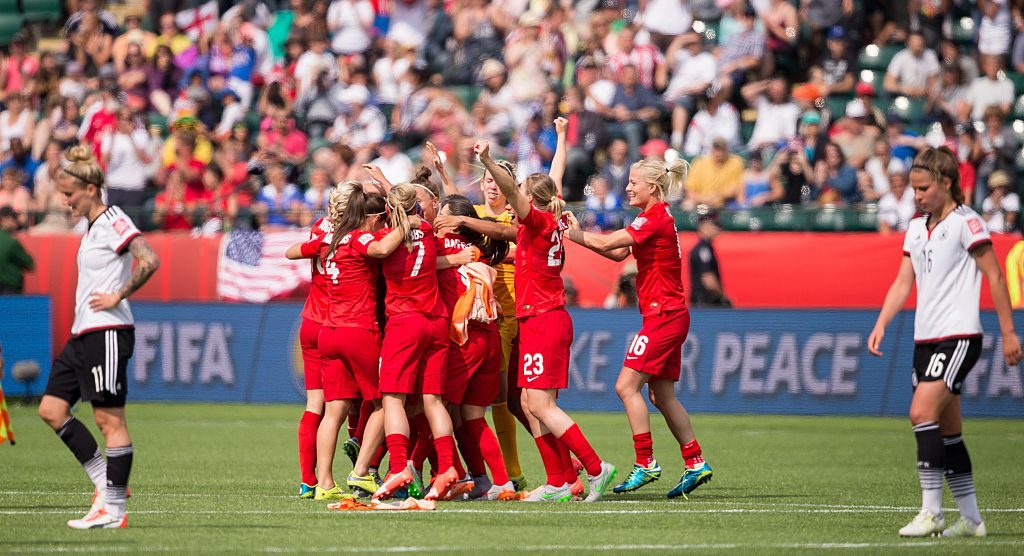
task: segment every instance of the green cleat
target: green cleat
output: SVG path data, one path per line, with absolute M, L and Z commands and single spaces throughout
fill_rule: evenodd
M 315 495 L 315 486 L 311 486 L 304 483 L 300 483 L 299 498 L 302 499 L 313 499 Z
M 360 444 L 357 438 L 352 437 L 345 441 L 342 447 L 345 454 L 355 466 L 360 448 Z
M 423 481 L 421 472 L 414 467 L 411 461 L 407 463 L 407 468 L 410 472 L 412 476 L 412 481 L 407 485 L 408 497 L 418 499 L 422 499 L 427 493 L 428 488 Z
M 634 491 L 652 482 L 659 480 L 662 471 L 656 460 L 652 460 L 648 466 L 642 466 L 634 463 L 633 468 L 626 480 L 613 488 L 613 492 L 617 494 Z
M 371 474 L 364 476 L 357 476 L 351 471 L 347 478 L 346 483 L 349 489 L 359 496 L 364 497 L 372 496 L 374 492 L 376 492 L 380 485 L 375 476 Z
M 685 470 L 678 483 L 667 495 L 668 498 L 676 498 L 681 496 L 685 499 L 689 499 L 687 495 L 701 485 L 711 480 L 713 473 L 712 468 L 704 461 L 700 467 Z
M 336 485 L 329 489 L 324 489 L 318 486 L 315 487 L 315 491 L 314 500 L 320 501 L 325 500 L 351 500 L 356 498 L 355 495 L 343 492 L 340 487 L 341 486 Z

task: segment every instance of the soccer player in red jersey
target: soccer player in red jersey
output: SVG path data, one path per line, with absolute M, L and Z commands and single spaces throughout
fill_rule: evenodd
M 633 469 L 628 478 L 612 490 L 617 493 L 632 491 L 660 478 L 661 469 L 654 457 L 648 408 L 642 394 L 643 385 L 647 384 L 650 399 L 663 415 L 670 430 L 680 444 L 685 470 L 678 484 L 667 495 L 671 498 L 687 495 L 712 477 L 712 469 L 703 459 L 688 414 L 676 397 L 674 387 L 681 373 L 681 347 L 688 334 L 690 319 L 682 283 L 682 259 L 675 222 L 665 201 L 671 192 L 678 190 L 686 176 L 687 164 L 679 160 L 668 165 L 654 161 L 640 161 L 632 165 L 626 190 L 630 206 L 643 210 L 629 227 L 607 235 L 583 232 L 574 217 L 567 238 L 613 260 L 620 261 L 632 253 L 637 265 L 637 288 L 643 325 L 628 350 L 616 384 L 616 391 L 623 403 L 632 430 L 636 459 Z
M 532 430 L 548 474 L 548 484 L 525 500 L 534 501 L 563 501 L 572 498 L 571 484 L 576 478 L 564 476 L 570 449 L 580 459 L 589 476 L 589 491 L 585 500 L 591 502 L 599 500 L 617 472 L 612 464 L 601 461 L 574 421 L 556 405 L 557 390 L 568 387 L 568 367 L 570 347 L 573 335 L 571 318 L 565 308 L 565 293 L 560 273 L 564 263 L 562 237 L 567 225 L 562 213 L 565 203 L 558 197 L 555 182 L 548 175 L 536 174 L 528 176 L 520 190 L 514 179 L 500 168 L 490 156 L 488 142 L 478 140 L 473 149 L 507 198 L 520 223 L 516 244 L 515 270 L 517 314 L 520 338 L 519 381 Z
M 451 260 L 468 252 L 479 255 L 480 261 L 470 258 L 461 265 L 438 262 L 438 278 L 441 297 L 452 317 L 452 326 L 445 392 L 445 399 L 450 405 L 458 444 L 473 480 L 473 489 L 467 494 L 470 499 L 510 500 L 516 498 L 516 489 L 508 474 L 497 437 L 485 420 L 486 410 L 498 396 L 501 384 L 502 352 L 498 324 L 500 309 L 493 289 L 497 273 L 492 267 L 506 259 L 509 247 L 507 242 L 489 239 L 482 234 L 461 226 L 457 228 L 439 229 L 438 252 Z M 478 218 L 472 202 L 460 195 L 450 195 L 441 204 L 439 215 Z M 492 475 L 490 479 L 485 472 L 488 466 Z
M 459 478 L 454 466 L 455 448 L 451 419 L 444 404 L 443 395 L 448 345 L 448 316 L 439 294 L 436 274 L 437 252 L 432 227 L 416 215 L 419 207 L 414 186 L 402 183 L 391 188 L 387 197 L 390 227 L 382 240 L 367 244 L 369 255 L 383 260 L 382 270 L 387 284 L 385 303 L 388 318 L 381 352 L 380 384 L 383 400 L 386 441 L 390 458 L 390 471 L 383 484 L 374 495 L 375 499 L 386 498 L 415 479 L 414 471 L 408 462 L 410 428 L 405 406 L 407 396 L 421 394 L 424 410 L 432 432 L 440 470 L 426 499 L 440 499 Z M 383 241 L 397 234 L 401 241 L 396 244 Z

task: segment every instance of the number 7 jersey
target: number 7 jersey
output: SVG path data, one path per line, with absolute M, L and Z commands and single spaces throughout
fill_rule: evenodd
M 388 318 L 409 313 L 418 313 L 438 317 L 447 317 L 448 313 L 441 300 L 436 273 L 437 251 L 436 241 L 432 227 L 424 221 L 418 229 L 411 230 L 412 248 L 408 249 L 404 242 L 390 255 L 383 260 L 382 269 L 387 285 L 385 301 L 386 313 Z M 378 232 L 377 239 L 382 238 L 390 232 L 391 228 L 386 228 Z
M 516 241 L 517 247 L 515 258 L 516 316 L 522 318 L 539 314 L 565 305 L 565 296 L 561 273 L 564 262 L 563 235 L 568 226 L 564 217 L 557 218 L 551 213 L 531 207 L 530 212 L 521 219 Z

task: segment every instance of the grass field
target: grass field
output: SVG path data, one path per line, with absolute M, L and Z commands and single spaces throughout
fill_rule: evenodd
M 977 420 L 968 422 L 964 435 L 974 460 L 980 504 L 991 536 L 975 540 L 900 539 L 895 531 L 914 516 L 919 502 L 912 435 L 906 422 L 899 419 L 696 415 L 694 420 L 705 454 L 715 470 L 715 480 L 697 490 L 688 501 L 663 498 L 682 470 L 678 450 L 661 422 L 655 425 L 655 452 L 666 472 L 662 480 L 640 491 L 595 504 L 528 505 L 516 502 L 442 503 L 436 512 L 330 512 L 324 503 L 297 499 L 296 426 L 301 407 L 135 404 L 128 411 L 136 450 L 127 530 L 71 531 L 64 524 L 86 510 L 92 485 L 56 436 L 26 407 L 11 408 L 18 446 L 0 445 L 0 553 L 82 552 L 245 553 L 497 553 L 518 551 L 595 553 L 680 552 L 685 550 L 721 553 L 987 553 L 1020 554 L 1024 549 L 1024 432 L 1019 421 Z M 623 478 L 633 459 L 625 417 L 617 414 L 577 414 L 580 424 L 602 456 L 615 462 Z M 542 468 L 532 443 L 520 442 L 530 485 L 542 479 Z M 335 474 L 347 473 L 350 465 L 341 453 Z M 947 515 L 955 517 L 955 504 L 946 492 Z

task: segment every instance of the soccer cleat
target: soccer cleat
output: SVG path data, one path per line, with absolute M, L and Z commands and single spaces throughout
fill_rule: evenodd
M 676 498 L 681 496 L 688 500 L 687 495 L 701 485 L 711 480 L 713 475 L 713 469 L 704 461 L 700 467 L 685 470 L 678 483 L 667 495 L 668 498 Z
M 987 530 L 984 522 L 976 524 L 961 516 L 953 525 L 947 528 L 942 531 L 942 537 L 987 537 Z
M 79 520 L 71 520 L 66 523 L 70 528 L 79 530 L 103 528 L 104 529 L 118 529 L 127 527 L 127 513 L 117 518 L 113 517 L 102 508 L 94 513 L 92 512 L 84 518 Z
M 526 490 L 528 485 L 525 476 L 520 475 L 516 477 L 511 477 L 510 480 L 513 484 L 517 492 L 522 492 Z
M 582 498 L 585 488 L 582 478 L 577 477 L 575 481 L 571 484 L 570 490 L 572 495 L 575 500 L 578 500 Z
M 559 487 L 555 487 L 547 484 L 533 491 L 530 495 L 522 500 L 526 502 L 567 502 L 572 499 L 572 495 L 569 484 L 566 483 Z
M 327 500 L 336 500 L 355 499 L 356 496 L 352 494 L 343 492 L 339 485 L 335 485 L 329 489 L 323 489 L 317 485 L 315 488 L 315 492 L 313 499 L 318 501 Z
M 473 477 L 473 488 L 467 493 L 466 498 L 469 500 L 485 499 L 493 484 L 490 478 L 486 474 L 478 477 Z
M 91 503 L 90 509 L 82 519 L 83 521 L 91 519 L 95 517 L 96 513 L 105 509 L 106 502 L 105 491 L 100 491 L 95 488 Z
M 601 466 L 601 470 L 599 474 L 589 478 L 589 490 L 584 502 L 596 502 L 603 496 L 608 487 L 614 479 L 616 472 L 615 466 L 607 462 L 602 461 Z
M 448 493 L 444 494 L 443 500 L 469 500 L 468 496 L 475 486 L 475 480 L 468 474 L 450 487 Z
M 617 494 L 634 491 L 652 482 L 659 480 L 662 471 L 656 460 L 652 460 L 648 466 L 642 466 L 638 464 L 634 464 L 633 468 L 626 480 L 613 488 L 613 492 Z
M 360 447 L 359 439 L 353 437 L 348 439 L 344 442 L 342 447 L 345 454 L 351 461 L 354 467 L 357 460 Z
M 407 469 L 411 472 L 412 480 L 407 486 L 408 496 L 409 498 L 422 499 L 428 490 L 427 485 L 424 484 L 421 472 L 417 469 L 415 467 L 410 460 L 407 464 Z
M 448 469 L 448 470 L 436 476 L 433 481 L 429 491 L 424 498 L 426 500 L 440 500 L 445 499 L 451 489 L 459 482 L 459 477 L 453 466 Z
M 927 509 L 922 509 L 911 522 L 899 530 L 899 535 L 905 537 L 922 537 L 937 536 L 944 533 L 945 523 L 944 517 L 941 514 L 937 516 Z
M 492 485 L 488 490 L 484 498 L 488 500 L 510 501 L 519 499 L 519 494 L 515 489 L 513 482 L 509 481 L 503 485 Z
M 373 495 L 373 499 L 378 500 L 390 498 L 398 490 L 408 485 L 414 480 L 411 472 L 408 467 L 396 474 L 388 474 L 382 484 Z
M 300 499 L 310 499 L 314 498 L 315 494 L 315 486 L 311 486 L 304 483 L 300 483 L 299 496 Z
M 355 474 L 351 471 L 346 480 L 346 484 L 350 490 L 361 496 L 372 496 L 380 486 L 377 479 L 373 475 L 359 476 Z

